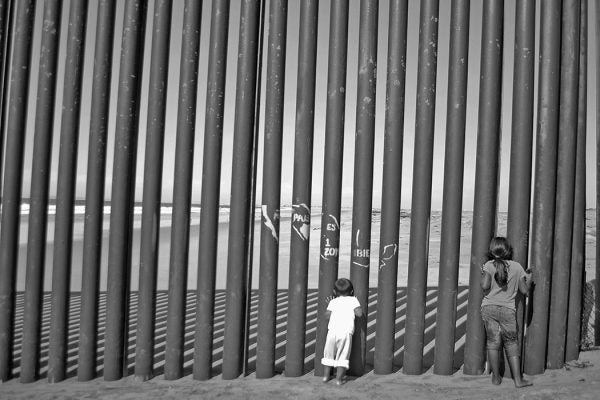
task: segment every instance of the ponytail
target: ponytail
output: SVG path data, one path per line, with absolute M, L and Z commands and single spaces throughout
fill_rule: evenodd
M 496 257 L 493 261 L 496 271 L 494 275 L 494 278 L 498 285 L 503 288 L 507 286 L 508 278 L 508 264 L 506 261 Z

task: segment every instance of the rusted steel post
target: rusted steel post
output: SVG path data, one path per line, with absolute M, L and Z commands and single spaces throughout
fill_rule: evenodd
M 70 2 L 69 26 L 67 37 L 66 63 L 64 85 L 57 188 L 52 282 L 52 299 L 48 370 L 48 379 L 51 383 L 61 381 L 66 378 L 69 320 L 69 302 L 72 261 L 73 227 L 73 217 L 79 136 L 82 81 L 88 4 L 87 0 Z
M 448 74 L 449 78 L 448 89 L 446 138 L 444 165 L 444 186 L 442 212 L 438 307 L 436 315 L 436 323 L 434 363 L 434 373 L 442 375 L 451 375 L 454 371 L 454 358 L 459 264 L 462 208 L 466 114 L 467 100 L 469 31 L 470 0 L 453 0 L 451 11 L 451 29 Z
M 533 292 L 530 296 L 532 307 L 527 311 L 532 314 L 527 318 L 529 322 L 525 340 L 524 372 L 528 374 L 540 374 L 545 370 L 550 298 L 550 291 L 555 205 L 557 149 L 559 102 L 560 63 L 560 51 L 561 1 L 554 0 L 541 2 L 540 29 L 540 43 L 539 82 L 534 192 L 532 215 L 533 222 L 532 227 L 531 256 L 530 265 L 535 267 Z
M 286 343 L 285 376 L 301 376 L 304 369 L 306 317 L 306 299 L 308 276 L 308 261 L 310 230 L 314 118 L 315 86 L 317 47 L 318 0 L 303 0 L 301 3 L 298 59 L 299 63 L 298 68 L 295 135 L 292 205 L 292 227 L 290 253 L 289 284 L 289 304 Z
M 116 4 L 114 0 L 101 0 L 98 5 L 97 27 L 95 34 L 95 46 L 89 140 L 86 186 L 85 217 L 84 221 L 81 299 L 81 313 L 79 335 L 79 347 L 78 380 L 87 381 L 96 377 L 98 314 L 98 304 L 102 238 L 106 161 L 106 148 L 110 97 L 111 93 L 110 86 L 112 71 L 114 29 Z
M 468 312 L 464 364 L 464 373 L 472 375 L 484 373 L 485 334 L 480 313 L 480 307 L 483 294 L 480 284 L 481 275 L 480 268 L 486 262 L 489 243 L 495 232 L 498 179 L 500 133 L 501 129 L 502 58 L 503 38 L 503 9 L 504 5 L 502 0 L 484 1 L 483 9 L 481 63 L 477 144 L 474 206 L 468 302 Z
M 181 54 L 179 92 L 173 192 L 173 209 L 171 235 L 167 325 L 164 375 L 167 380 L 180 379 L 183 375 L 183 365 L 185 314 L 187 291 L 187 277 L 188 269 L 190 216 L 196 113 L 201 18 L 202 10 L 202 3 L 194 0 L 187 0 L 184 7 L 183 33 Z
M 156 301 L 156 293 L 161 212 L 161 200 L 166 102 L 168 83 L 170 40 L 172 9 L 172 0 L 157 0 L 154 5 L 151 59 L 149 83 L 147 125 L 145 158 L 141 231 L 138 315 L 136 339 L 135 376 L 144 381 L 153 377 L 153 369 Z
M 197 293 L 193 375 L 195 379 L 206 380 L 212 376 L 212 357 L 214 324 L 215 284 L 217 265 L 217 247 L 221 167 L 223 125 L 227 56 L 227 52 L 230 0 L 214 0 L 212 6 L 207 92 L 203 158 L 201 204 Z
M 120 379 L 126 370 L 127 356 L 127 345 L 129 288 L 131 268 L 132 230 L 138 128 L 139 118 L 140 96 L 147 4 L 146 0 L 127 0 L 125 6 L 118 95 L 111 200 L 110 226 L 108 256 L 107 311 L 104 368 L 104 379 L 108 381 Z
M 260 8 L 260 0 L 242 2 L 240 21 L 234 135 L 228 247 L 225 321 L 223 349 L 223 379 L 235 379 L 242 373 L 243 363 L 243 346 L 246 333 L 244 328 L 247 293 L 247 266 L 250 199 L 251 195 L 251 169 L 254 134 L 255 99 L 257 71 L 257 61 Z
M 262 215 L 260 250 L 260 267 L 257 336 L 256 378 L 269 378 L 274 375 L 276 332 L 277 287 L 280 226 L 280 199 L 284 98 L 288 0 L 271 0 L 269 7 L 269 25 L 266 94 L 264 147 L 262 203 L 261 209 Z
M 62 0 L 47 0 L 44 5 L 36 110 L 35 119 L 33 153 L 28 231 L 24 313 L 20 379 L 22 383 L 32 382 L 38 378 L 41 334 L 43 287 L 46 257 L 47 213 L 48 207 L 51 153 L 54 123 L 54 111 L 56 92 L 58 50 L 62 5 Z
M 31 65 L 31 55 L 32 35 L 35 11 L 35 1 L 18 1 L 15 21 L 14 44 L 12 57 L 9 105 L 7 119 L 7 136 L 4 169 L 1 224 L 0 225 L 0 382 L 6 381 L 12 377 L 15 305 L 17 260 L 18 256 L 21 195 L 23 176 L 23 162 L 29 88 L 29 72 Z
M 378 284 L 377 319 L 374 358 L 374 373 L 379 374 L 388 374 L 393 372 L 394 345 L 398 264 L 402 166 L 402 159 L 404 131 L 405 94 L 408 9 L 408 0 L 396 0 L 389 3 L 389 19 L 386 96 L 386 103 L 381 215 Z
M 571 260 L 576 160 L 578 120 L 579 54 L 580 16 L 580 0 L 564 0 L 562 7 L 560 100 L 556 195 L 556 202 L 551 290 L 547 358 L 546 367 L 552 369 L 557 369 L 564 366 Z
M 535 44 L 535 0 L 516 1 L 513 96 L 511 144 L 508 209 L 507 226 L 507 237 L 513 248 L 513 259 L 527 269 L 528 262 L 531 188 L 533 125 L 534 84 Z M 517 316 L 520 348 L 523 349 L 522 343 L 524 330 L 525 296 L 517 294 Z
M 586 221 L 585 217 L 586 209 L 586 165 L 587 101 L 587 76 L 588 72 L 587 64 L 588 28 L 588 0 L 581 0 L 579 55 L 579 74 L 577 138 L 574 209 L 573 214 L 573 232 L 571 262 L 571 267 L 567 321 L 565 357 L 566 362 L 578 359 L 581 345 L 581 314 L 585 283 L 585 251 Z
M 427 278 L 432 179 L 434 134 L 435 126 L 436 80 L 438 31 L 439 0 L 421 0 L 418 64 L 414 161 L 409 254 L 406 326 L 403 371 L 407 374 L 421 374 L 423 369 L 424 323 Z

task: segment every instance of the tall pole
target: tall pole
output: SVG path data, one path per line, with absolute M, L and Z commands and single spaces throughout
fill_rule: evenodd
M 98 307 L 102 236 L 106 159 L 106 149 L 110 98 L 111 94 L 110 85 L 112 73 L 114 29 L 116 4 L 114 0 L 101 0 L 98 5 L 98 13 L 95 40 L 94 69 L 93 73 L 91 111 L 86 186 L 85 217 L 83 240 L 81 307 L 81 314 L 79 334 L 79 347 L 78 380 L 87 381 L 96 377 Z
M 300 20 L 296 112 L 292 201 L 292 231 L 291 235 L 288 297 L 289 305 L 286 344 L 285 376 L 299 376 L 303 374 L 304 360 L 306 320 L 306 299 L 308 276 L 308 263 L 311 211 L 312 166 L 313 155 L 314 111 L 317 45 L 318 0 L 302 0 L 300 8 Z
M 52 285 L 52 300 L 48 374 L 49 383 L 65 380 L 67 362 L 70 283 L 72 263 L 73 225 L 73 218 L 80 120 L 82 77 L 88 4 L 87 0 L 71 2 L 67 43 L 67 59 L 65 72 L 58 172 L 58 178 L 56 194 L 56 207 Z
M 107 290 L 107 313 L 105 347 L 104 379 L 108 381 L 121 379 L 126 368 L 127 358 L 128 303 L 131 266 L 131 254 L 134 193 L 141 81 L 147 1 L 142 0 L 127 0 L 125 6 L 118 96 L 111 198 L 110 231 L 109 236 Z
M 507 237 L 513 248 L 513 259 L 526 268 L 528 264 L 531 188 L 533 125 L 534 84 L 535 44 L 535 16 L 536 0 L 524 0 L 516 2 L 514 62 L 513 99 L 510 170 L 507 227 Z M 517 293 L 517 316 L 520 348 L 523 348 L 522 344 L 524 328 L 525 296 Z
M 470 0 L 453 0 L 451 12 L 451 24 L 449 72 L 446 138 L 444 165 L 444 189 L 442 210 L 441 245 L 440 252 L 438 309 L 436 315 L 436 322 L 434 364 L 434 373 L 442 375 L 451 375 L 454 371 L 454 357 L 459 264 L 462 208 L 467 95 Z
M 385 118 L 382 196 L 379 259 L 377 315 L 374 361 L 374 372 L 378 374 L 388 374 L 393 372 L 393 364 L 396 306 L 400 216 L 403 141 L 404 133 L 404 123 L 408 10 L 408 0 L 403 0 L 390 1 L 388 42 L 386 111 Z
M 473 227 L 469 284 L 467 326 L 464 362 L 464 373 L 472 375 L 483 373 L 485 334 L 480 313 L 480 307 L 483 294 L 480 284 L 481 275 L 480 269 L 487 260 L 487 254 L 489 243 L 495 233 L 495 221 L 497 202 L 499 151 L 501 124 L 502 62 L 503 32 L 503 9 L 504 5 L 502 0 L 484 1 L 483 9 L 481 63 L 476 163 L 475 182 L 475 193 L 473 217 Z
M 139 283 L 138 317 L 136 339 L 135 376 L 142 380 L 150 379 L 153 375 L 154 344 L 159 237 L 160 233 L 163 154 L 167 89 L 168 83 L 170 39 L 172 8 L 172 0 L 157 0 L 154 5 L 154 11 L 148 101 L 147 126 L 144 167 L 143 203 L 142 208 Z
M 439 0 L 421 0 L 418 63 L 415 138 L 412 196 L 408 275 L 407 287 L 408 285 L 405 343 L 403 370 L 406 374 L 421 374 L 423 366 L 423 349 L 428 259 L 432 180 L 434 134 L 435 126 L 436 82 Z
M 531 314 L 525 342 L 524 372 L 528 374 L 540 374 L 545 370 L 550 300 L 550 289 L 555 207 L 558 124 L 559 106 L 560 52 L 561 0 L 541 2 L 539 82 L 534 193 L 532 216 L 533 220 L 530 265 L 534 267 L 533 278 L 534 285 L 529 310 Z
M 585 243 L 586 229 L 585 225 L 586 201 L 586 160 L 587 108 L 587 79 L 588 13 L 588 0 L 581 0 L 579 55 L 578 119 L 577 126 L 577 138 L 574 209 L 573 214 L 573 232 L 571 262 L 571 267 L 567 321 L 565 357 L 566 362 L 578 359 L 581 342 L 582 303 L 585 285 Z
M 8 105 L 8 92 L 10 75 L 9 71 L 11 56 L 14 6 L 13 0 L 5 0 L 0 2 L 0 156 L 3 160 L 4 150 L 6 120 L 6 116 Z M 2 162 L 0 162 L 0 199 L 2 194 Z
M 43 289 L 46 249 L 48 199 L 49 195 L 50 161 L 54 122 L 54 111 L 56 91 L 56 79 L 62 0 L 47 0 L 44 5 L 43 16 L 42 40 L 40 54 L 40 62 L 35 120 L 34 137 L 28 230 L 25 295 L 20 381 L 25 384 L 38 379 L 40 346 Z
M 243 2 L 240 18 L 240 23 L 234 133 L 230 214 L 227 267 L 226 302 L 223 359 L 223 379 L 235 379 L 242 373 L 243 363 L 242 359 L 244 340 L 246 333 L 244 328 L 247 291 L 247 268 L 249 222 L 248 215 L 251 192 L 251 169 L 254 133 L 255 100 L 258 40 L 260 16 L 260 0 L 249 0 Z
M 256 378 L 269 378 L 274 375 L 275 353 L 278 263 L 280 230 L 280 199 L 284 98 L 288 0 L 271 0 L 269 7 L 269 24 L 266 93 L 264 147 L 262 202 L 261 208 L 262 214 L 260 249 L 259 296 L 257 332 Z
M 0 228 L 0 382 L 8 381 L 12 376 L 14 332 L 14 326 L 17 260 L 18 256 L 21 195 L 23 176 L 24 147 L 29 89 L 29 75 L 31 63 L 31 53 L 32 37 L 35 9 L 35 2 L 31 0 L 17 2 L 14 38 L 14 50 L 12 56 L 10 94 L 7 122 L 6 156 L 4 162 L 5 167 L 4 172 L 1 221 Z
M 600 157 L 597 156 L 600 154 L 600 68 L 596 68 L 596 160 L 596 204 L 600 204 Z M 595 2 L 595 19 L 596 57 L 596 66 L 600 65 L 600 6 Z M 596 246 L 596 254 L 595 275 L 596 277 L 600 276 L 600 246 Z M 595 296 L 595 321 L 600 321 L 600 296 Z M 600 345 L 600 328 L 597 323 L 594 330 L 594 345 Z M 596 279 L 595 293 L 600 293 L 600 279 Z M 600 222 L 600 213 L 596 213 L 596 228 Z
M 183 364 L 185 317 L 187 290 L 187 279 L 189 252 L 189 238 L 192 180 L 195 133 L 199 55 L 202 3 L 194 0 L 185 1 L 184 12 L 181 57 L 175 157 L 173 193 L 173 207 L 169 269 L 168 307 L 165 358 L 165 379 L 169 380 L 180 379 L 183 375 Z
M 195 379 L 206 380 L 212 376 L 212 360 L 214 321 L 215 287 L 217 264 L 217 246 L 220 188 L 222 145 L 225 91 L 230 0 L 214 0 L 212 7 L 209 58 L 203 159 L 200 226 L 196 316 L 193 375 Z
M 564 0 L 562 7 L 560 100 L 559 121 L 555 222 L 551 289 L 547 358 L 546 367 L 552 369 L 557 369 L 564 366 L 571 260 L 576 161 L 578 121 L 579 56 L 580 50 L 579 40 L 580 30 L 580 0 Z

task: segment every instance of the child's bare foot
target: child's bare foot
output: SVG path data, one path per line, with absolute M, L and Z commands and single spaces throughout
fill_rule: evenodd
M 533 385 L 533 383 L 524 379 L 519 379 L 514 381 L 515 385 L 516 388 L 520 388 L 529 386 Z
M 492 375 L 491 380 L 494 385 L 500 385 L 502 381 L 502 377 L 501 376 L 497 376 L 493 374 Z

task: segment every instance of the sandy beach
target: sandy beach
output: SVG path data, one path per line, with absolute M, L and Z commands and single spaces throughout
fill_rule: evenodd
M 464 213 L 460 251 L 458 311 L 457 315 L 456 372 L 451 376 L 434 375 L 431 363 L 426 361 L 426 372 L 418 376 L 406 376 L 401 369 L 389 375 L 377 375 L 372 372 L 372 354 L 367 374 L 358 378 L 351 377 L 345 385 L 337 387 L 333 381 L 325 385 L 313 372 L 319 249 L 320 216 L 313 215 L 310 241 L 309 290 L 307 308 L 307 336 L 305 374 L 296 378 L 286 377 L 283 370 L 285 331 L 277 339 L 277 375 L 269 379 L 257 379 L 253 373 L 235 380 L 222 380 L 218 352 L 213 365 L 215 376 L 207 381 L 194 381 L 190 373 L 193 360 L 193 332 L 197 258 L 198 213 L 193 213 L 190 235 L 190 257 L 188 287 L 188 310 L 186 320 L 186 377 L 175 381 L 168 381 L 161 375 L 165 353 L 157 352 L 156 377 L 143 383 L 130 376 L 114 382 L 103 381 L 100 367 L 98 378 L 88 382 L 78 382 L 76 377 L 77 357 L 77 326 L 72 326 L 69 355 L 69 378 L 61 383 L 48 384 L 44 376 L 48 359 L 42 360 L 42 377 L 34 384 L 21 384 L 17 378 L 0 385 L 0 399 L 115 399 L 263 399 L 307 399 L 334 398 L 357 399 L 512 399 L 516 398 L 539 399 L 596 399 L 600 389 L 600 347 L 582 352 L 579 359 L 558 370 L 548 370 L 543 374 L 529 377 L 534 383 L 533 387 L 516 390 L 508 375 L 499 387 L 491 385 L 489 376 L 467 376 L 462 373 L 462 350 L 464 335 L 472 221 L 471 213 Z M 428 279 L 428 311 L 426 325 L 425 359 L 431 360 L 435 346 L 434 339 L 441 224 L 441 213 L 433 212 L 431 216 Z M 161 223 L 159 274 L 159 295 L 157 307 L 157 333 L 161 338 L 156 345 L 164 347 L 164 332 L 166 321 L 166 297 L 170 235 L 170 216 L 165 214 Z M 409 214 L 401 219 L 398 303 L 399 316 L 397 346 L 402 347 L 406 286 L 410 221 Z M 281 301 L 278 307 L 278 323 L 285 325 L 286 313 L 286 290 L 288 282 L 290 225 L 288 217 L 282 215 L 280 249 L 280 268 L 279 285 Z M 219 229 L 219 265 L 217 275 L 218 290 L 216 332 L 222 332 L 223 295 L 227 250 L 227 218 L 224 214 Z M 595 210 L 588 210 L 586 232 L 586 282 L 595 278 Z M 75 229 L 72 312 L 77 312 L 81 272 L 77 268 L 82 246 L 82 219 L 77 219 Z M 22 233 L 18 277 L 18 290 L 23 291 L 25 279 L 26 236 Z M 139 216 L 136 216 L 133 252 L 133 276 L 137 277 L 137 265 L 139 261 Z M 369 302 L 376 305 L 377 269 L 377 256 L 372 256 L 370 282 L 372 290 Z M 44 291 L 51 290 L 52 239 L 49 234 Z M 342 217 L 341 243 L 350 243 L 351 214 L 346 210 Z M 379 214 L 374 212 L 372 231 L 372 255 L 378 254 Z M 339 276 L 349 276 L 349 248 L 341 248 Z M 369 324 L 367 342 L 369 349 L 374 345 L 375 307 L 370 305 Z M 506 213 L 500 213 L 498 220 L 498 235 L 506 234 Z M 104 251 L 101 287 L 105 291 L 107 246 Z M 135 337 L 130 335 L 130 366 L 134 361 Z M 251 363 L 255 356 L 256 335 L 251 337 Z M 258 239 L 255 243 L 255 266 L 259 264 Z M 256 323 L 256 299 L 253 300 L 252 323 Z M 48 324 L 46 318 L 42 336 L 47 342 Z M 110 227 L 106 223 L 103 239 L 107 242 Z M 136 297 L 132 301 L 133 324 L 135 320 Z M 254 289 L 258 286 L 258 272 L 253 275 Z M 137 278 L 132 281 L 133 296 L 137 288 Z M 102 322 L 99 327 L 100 338 L 105 327 Z M 396 357 L 401 362 L 402 353 L 400 349 Z M 220 343 L 221 338 L 215 337 L 215 343 Z M 48 231 L 52 233 L 52 219 Z

